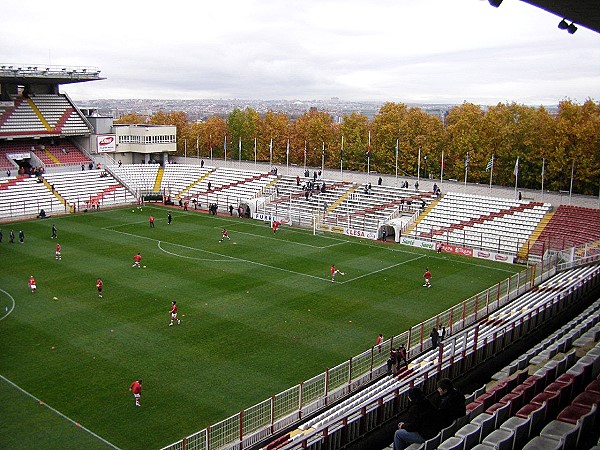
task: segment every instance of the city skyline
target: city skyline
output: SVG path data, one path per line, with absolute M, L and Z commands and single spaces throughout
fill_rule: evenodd
M 600 98 L 600 35 L 581 26 L 573 35 L 557 28 L 559 17 L 518 0 L 505 0 L 499 8 L 492 8 L 487 1 L 469 0 L 383 0 L 374 4 L 356 1 L 240 1 L 188 4 L 177 0 L 167 5 L 154 1 L 140 3 L 107 1 L 91 15 L 74 0 L 60 0 L 49 10 L 37 1 L 6 5 L 0 18 L 0 37 L 3 63 L 97 66 L 105 80 L 61 86 L 61 91 L 78 100 L 107 99 L 222 99 L 324 101 L 335 97 L 348 102 L 387 102 L 423 104 L 458 104 L 469 102 L 484 105 L 513 102 L 528 105 L 555 105 L 565 98 L 581 103 L 590 98 L 596 101 Z M 17 35 L 21 38 L 18 45 L 9 45 Z

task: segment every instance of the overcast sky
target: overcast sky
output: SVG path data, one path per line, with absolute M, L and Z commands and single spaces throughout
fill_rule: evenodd
M 600 102 L 600 35 L 580 26 L 574 36 L 556 27 L 561 18 L 518 0 L 505 0 L 499 8 L 491 7 L 487 0 L 286 0 L 154 1 L 106 0 L 101 2 L 24 0 L 4 2 L 0 16 L 0 57 L 2 64 L 94 66 L 106 80 L 61 86 L 61 90 L 77 100 L 105 98 L 216 99 L 315 100 L 337 97 L 343 100 L 437 103 L 460 103 L 495 104 L 499 102 L 514 102 L 531 105 L 556 104 L 565 97 L 581 103 L 590 98 Z

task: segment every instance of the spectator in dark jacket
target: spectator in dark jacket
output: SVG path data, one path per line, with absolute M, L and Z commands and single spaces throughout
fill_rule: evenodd
M 437 390 L 439 394 L 439 398 L 434 401 L 438 409 L 438 424 L 440 429 L 445 428 L 452 424 L 453 421 L 466 415 L 466 408 L 464 395 L 462 393 L 455 389 L 451 380 L 446 378 L 438 380 L 437 386 Z
M 422 443 L 436 435 L 438 431 L 436 420 L 437 411 L 435 407 L 425 396 L 422 390 L 418 388 L 411 388 L 408 392 L 408 397 L 411 402 L 406 415 L 404 421 L 400 422 L 394 436 L 393 450 L 402 450 L 414 443 Z

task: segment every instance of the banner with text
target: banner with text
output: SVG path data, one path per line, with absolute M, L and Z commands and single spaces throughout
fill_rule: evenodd
M 116 135 L 96 135 L 97 149 L 97 153 L 103 153 L 116 152 Z
M 356 237 L 373 240 L 377 240 L 377 236 L 375 232 L 354 229 L 352 228 L 346 228 L 341 226 L 335 225 L 330 225 L 321 223 L 317 226 L 320 231 L 324 231 L 331 232 Z

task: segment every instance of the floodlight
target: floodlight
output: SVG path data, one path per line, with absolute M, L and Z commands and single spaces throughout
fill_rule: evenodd
M 574 25 L 574 23 L 572 23 L 568 26 L 567 30 L 569 34 L 574 34 L 577 30 L 578 29 L 577 26 Z
M 499 7 L 503 0 L 488 0 L 491 6 L 498 7 Z
M 568 28 L 569 26 L 566 20 L 564 19 L 563 19 L 559 22 L 558 27 L 559 29 L 564 30 Z

